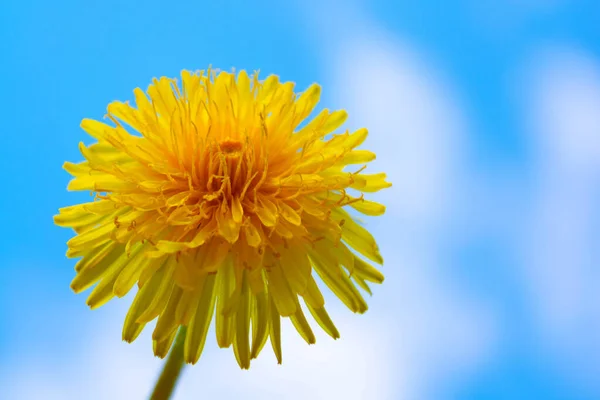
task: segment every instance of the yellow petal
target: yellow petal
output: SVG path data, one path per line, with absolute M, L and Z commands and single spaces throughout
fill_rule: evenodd
M 367 304 L 362 296 L 346 275 L 342 274 L 339 275 L 334 272 L 327 266 L 317 259 L 311 259 L 311 260 L 316 271 L 323 281 L 336 296 L 353 312 L 364 313 L 368 308 Z
M 341 165 L 363 164 L 367 163 L 376 159 L 376 155 L 372 152 L 367 150 L 353 150 L 343 155 L 345 156 L 337 163 Z
M 146 323 L 139 323 L 138 320 L 141 315 L 145 313 L 155 300 L 155 295 L 164 281 L 163 279 L 166 268 L 162 267 L 157 270 L 157 271 L 147 283 L 140 288 L 127 314 L 123 328 L 123 340 L 130 342 L 134 341 L 141 332 Z
M 63 163 L 63 169 L 73 176 L 73 177 L 87 174 L 92 175 L 93 173 L 98 174 L 97 172 L 92 171 L 87 161 L 79 163 L 75 163 L 67 162 Z
M 282 269 L 291 289 L 296 293 L 304 293 L 311 273 L 311 265 L 305 252 L 304 253 L 302 248 L 292 244 L 288 249 L 282 249 L 280 263 Z
M 99 174 L 97 175 L 85 175 L 77 177 L 70 181 L 67 187 L 67 190 L 72 191 L 82 191 L 105 192 L 132 192 L 138 189 L 134 183 L 124 181 L 108 174 Z
M 279 85 L 279 77 L 275 75 L 269 75 L 263 83 L 258 96 L 256 100 L 260 103 L 264 102 L 268 102 L 273 95 L 275 91 Z
M 355 183 L 350 186 L 355 189 L 359 190 L 363 192 L 376 192 L 383 189 L 391 187 L 393 185 L 390 183 L 385 181 L 386 177 L 386 173 L 380 173 L 376 174 L 358 174 L 354 175 Z
M 139 315 L 136 321 L 138 323 L 146 323 L 151 321 L 157 317 L 165 308 L 172 293 L 174 287 L 174 283 L 172 276 L 176 263 L 175 257 L 169 257 L 162 268 L 161 282 L 154 293 L 153 299 L 147 307 L 145 311 Z
M 117 247 L 118 247 L 117 253 L 122 253 L 124 246 L 120 244 L 112 242 L 109 242 L 104 245 L 92 249 L 85 254 L 82 259 L 78 261 L 75 267 L 75 271 L 79 273 L 84 270 L 92 268 L 95 266 Z
M 312 276 L 308 276 L 307 285 L 305 292 L 301 293 L 306 303 L 310 305 L 314 308 L 319 308 L 323 307 L 324 303 L 325 303 L 324 298 L 321 292 L 318 287 L 316 282 Z
M 324 181 L 323 177 L 317 174 L 295 174 L 281 180 L 280 185 L 283 187 L 287 187 L 294 188 L 301 187 L 305 185 L 311 186 L 316 185 Z
M 241 202 L 239 198 L 240 197 L 234 197 L 232 201 L 232 217 L 234 222 L 238 224 L 241 224 L 244 212 Z
M 235 356 L 240 368 L 245 369 L 249 369 L 250 365 L 250 353 L 249 336 L 250 326 L 251 296 L 246 276 L 246 271 L 243 272 L 242 279 L 242 288 L 239 307 L 237 311 L 235 323 L 235 340 L 233 344 Z
M 262 241 L 261 236 L 258 230 L 252 221 L 248 219 L 248 222 L 243 226 L 244 230 L 244 235 L 246 239 L 247 244 L 251 247 L 255 248 L 259 246 Z
M 226 348 L 230 346 L 232 342 L 234 334 L 233 328 L 235 319 L 233 315 L 224 315 L 225 304 L 230 299 L 234 292 L 236 285 L 234 270 L 234 266 L 232 257 L 228 257 L 219 270 L 217 275 L 216 304 L 216 336 L 219 347 Z
M 116 296 L 121 297 L 125 296 L 131 289 L 135 283 L 139 280 L 142 273 L 149 263 L 153 262 L 155 261 L 146 257 L 143 251 L 139 251 L 134 257 L 132 257 L 119 274 L 114 284 L 113 291 Z
M 269 268 L 267 274 L 269 281 L 268 285 L 270 292 L 278 311 L 278 314 L 282 316 L 291 316 L 296 310 L 296 306 L 295 302 L 296 296 L 291 290 L 281 268 L 278 264 L 275 264 Z
M 354 269 L 354 261 L 356 257 L 348 248 L 344 243 L 341 242 L 336 244 L 331 244 L 328 249 L 331 255 L 335 257 L 348 271 L 351 276 Z
M 142 247 L 142 244 L 137 244 L 132 250 L 132 254 L 128 255 L 125 251 L 120 256 L 105 272 L 102 279 L 90 294 L 87 300 L 87 304 L 92 309 L 100 307 L 114 297 L 113 287 L 118 277 L 122 271 L 127 265 L 128 263 L 138 257 Z
M 114 247 L 106 246 L 103 251 L 94 256 L 93 266 L 88 268 L 84 268 L 79 271 L 71 283 L 71 288 L 75 293 L 79 293 L 85 290 L 97 282 L 106 272 L 111 266 L 114 263 L 124 254 L 122 247 Z
M 162 359 L 168 354 L 177 333 L 175 328 L 170 334 L 163 339 L 159 341 L 153 339 L 153 351 L 156 356 Z
M 188 325 L 190 321 L 196 310 L 198 303 L 198 299 L 200 298 L 204 284 L 204 282 L 208 274 L 205 273 L 200 275 L 199 285 L 193 290 L 183 290 L 182 296 L 177 305 L 175 317 L 177 322 L 182 325 Z
M 104 225 L 97 228 L 81 234 L 71 239 L 67 242 L 68 248 L 73 249 L 94 248 L 106 243 L 110 240 L 110 235 L 115 228 L 115 224 L 111 221 L 104 224 Z
M 309 88 L 304 91 L 298 98 L 296 102 L 296 117 L 298 121 L 302 121 L 309 116 L 319 101 L 321 93 L 321 87 L 317 84 L 312 84 Z
M 312 330 L 305 316 L 299 303 L 296 298 L 296 312 L 290 316 L 292 322 L 297 331 L 304 339 L 309 345 L 316 343 L 316 339 Z
M 100 215 L 84 212 L 79 213 L 77 212 L 73 212 L 71 213 L 64 213 L 54 216 L 54 223 L 59 226 L 64 227 L 70 227 L 75 228 L 98 223 L 105 219 L 108 215 Z
M 380 254 L 378 246 L 372 235 L 365 229 L 356 223 L 348 213 L 340 209 L 336 209 L 332 211 L 331 217 L 337 222 L 342 224 L 342 236 L 345 242 L 358 252 L 371 260 L 383 265 L 383 259 Z
M 339 110 L 333 112 L 329 117 L 325 123 L 319 129 L 324 133 L 328 133 L 332 132 L 342 125 L 346 120 L 348 116 L 346 110 Z
M 176 107 L 176 103 L 171 86 L 173 80 L 163 77 L 159 79 L 153 78 L 153 84 L 149 85 L 147 92 L 156 108 L 157 112 L 161 115 L 166 116 L 170 116 Z
M 274 352 L 278 361 L 278 364 L 282 364 L 281 332 L 280 316 L 275 305 L 273 297 L 269 295 L 269 315 L 270 319 L 269 324 L 269 335 L 271 344 Z
M 162 342 L 175 332 L 178 325 L 176 317 L 176 310 L 183 293 L 182 289 L 175 286 L 172 291 L 164 311 L 158 318 L 152 337 L 154 341 Z
M 188 192 L 181 192 L 169 197 L 166 202 L 166 205 L 170 207 L 182 206 L 187 200 L 190 196 L 191 194 Z
M 222 206 L 221 209 L 216 211 L 216 218 L 220 235 L 224 238 L 230 243 L 234 243 L 238 240 L 241 226 L 240 224 L 235 222 L 231 213 L 231 209 L 225 209 Z
M 128 207 L 123 207 L 109 200 L 100 200 L 96 201 L 90 202 L 67 207 L 60 208 L 59 211 L 60 214 L 74 214 L 74 217 L 79 215 L 91 213 L 101 215 L 111 214 L 119 208 L 123 208 L 123 211 L 127 211 L 131 209 Z
M 140 114 L 137 109 L 133 108 L 129 104 L 118 101 L 114 101 L 108 105 L 108 112 L 126 123 L 132 127 L 137 131 L 141 133 L 147 132 L 145 121 L 142 119 Z
M 352 202 L 350 206 L 356 210 L 366 215 L 373 216 L 379 216 L 385 214 L 386 207 L 379 203 L 371 201 L 365 200 L 358 200 L 360 201 Z
M 286 220 L 294 225 L 299 226 L 302 222 L 300 215 L 291 207 L 286 203 L 284 202 L 279 202 L 279 207 L 281 216 Z
M 268 227 L 272 227 L 275 226 L 277 219 L 277 211 L 276 207 L 273 203 L 268 200 L 261 200 L 260 205 L 256 208 L 255 212 L 258 217 L 263 224 Z
M 259 266 L 250 270 L 248 277 L 249 285 L 253 294 L 263 293 L 266 289 L 265 276 L 265 271 Z
M 139 87 L 134 90 L 134 95 L 137 108 L 139 111 L 140 116 L 147 124 L 152 122 L 155 118 L 155 113 L 152 105 L 145 94 Z
M 283 220 L 279 220 L 279 221 L 275 226 L 275 232 L 285 239 L 289 239 L 290 240 L 294 238 L 294 234 L 286 225 Z
M 310 312 L 313 317 L 325 332 L 334 339 L 339 339 L 340 335 L 337 329 L 327 313 L 324 307 L 316 308 L 312 307 L 311 305 L 307 303 L 307 306 Z
M 119 134 L 115 129 L 115 128 L 108 125 L 95 120 L 89 119 L 83 119 L 81 123 L 81 128 L 87 133 L 99 141 L 106 141 L 110 142 L 115 141 L 120 141 L 123 139 Z
M 187 363 L 195 364 L 199 359 L 205 343 L 207 333 L 213 314 L 215 302 L 215 297 L 213 292 L 216 274 L 210 274 L 206 277 L 196 311 L 189 324 L 184 347 L 184 358 Z
M 183 250 L 196 248 L 203 245 L 212 235 L 217 227 L 217 223 L 215 219 L 212 219 L 205 223 L 197 232 L 191 242 L 177 242 L 165 240 L 158 241 L 156 248 L 160 251 L 169 254 L 175 253 Z
M 299 142 L 314 140 L 324 136 L 341 126 L 347 118 L 347 114 L 345 110 L 335 111 L 329 114 L 329 110 L 325 109 L 311 121 L 305 125 L 302 129 L 298 131 L 296 138 Z
M 208 272 L 216 272 L 223 263 L 231 248 L 231 245 L 226 241 L 215 236 L 207 245 L 203 246 L 202 250 L 199 254 L 198 259 L 199 257 L 198 263 L 201 269 Z
M 177 285 L 183 289 L 189 290 L 193 290 L 195 289 L 200 278 L 198 273 L 198 267 L 196 258 L 197 254 L 191 254 L 187 252 L 179 254 L 179 260 L 174 272 L 173 277 Z
M 370 295 L 372 295 L 372 292 L 365 280 L 360 277 L 356 275 L 352 275 L 352 280 L 356 282 L 360 287 Z
M 355 274 L 363 279 L 376 283 L 383 283 L 384 277 L 382 273 L 378 270 L 358 257 L 355 256 L 354 264 L 355 268 Z
M 343 144 L 344 148 L 349 149 L 353 149 L 361 145 L 366 139 L 368 135 L 368 131 L 366 128 L 362 128 L 345 137 L 344 136 Z
M 257 358 L 265 344 L 269 334 L 269 323 L 270 319 L 269 310 L 269 299 L 266 291 L 253 295 L 252 314 L 251 313 L 252 322 L 252 339 L 251 358 L 253 359 Z

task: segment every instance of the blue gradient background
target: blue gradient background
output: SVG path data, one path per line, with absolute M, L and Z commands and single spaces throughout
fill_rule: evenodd
M 128 299 L 116 301 L 92 313 L 69 288 L 74 263 L 63 256 L 71 233 L 52 224 L 57 208 L 88 199 L 88 194 L 65 192 L 68 176 L 60 167 L 65 160 L 80 160 L 76 143 L 89 140 L 79 126 L 82 117 L 102 118 L 109 101 L 130 99 L 134 87 L 146 87 L 153 76 L 177 76 L 182 68 L 259 69 L 296 82 L 300 91 L 314 81 L 323 84 L 323 107 L 349 108 L 352 127 L 367 125 L 372 133 L 365 146 L 378 149 L 380 167 L 390 171 L 395 190 L 385 198 L 391 217 L 370 222 L 386 257 L 384 286 L 375 288 L 369 313 L 348 318 L 340 307 L 332 315 L 342 317 L 342 341 L 319 340 L 313 352 L 344 345 L 344 332 L 376 325 L 359 347 L 350 344 L 343 352 L 351 361 L 354 349 L 368 355 L 374 342 L 391 343 L 370 360 L 369 368 L 383 370 L 362 382 L 364 390 L 344 392 L 353 382 L 352 374 L 312 387 L 315 376 L 337 368 L 352 371 L 351 365 L 325 353 L 315 365 L 310 352 L 303 360 L 308 367 L 297 366 L 291 353 L 278 368 L 269 354 L 264 368 L 240 374 L 229 351 L 218 351 L 212 338 L 198 367 L 188 369 L 175 398 L 233 398 L 240 392 L 251 398 L 301 398 L 299 393 L 325 399 L 325 393 L 348 393 L 345 398 L 419 399 L 600 399 L 600 275 L 599 271 L 600 195 L 600 101 L 600 3 L 593 1 L 358 1 L 247 2 L 157 1 L 4 1 L 0 7 L 0 89 L 2 197 L 0 301 L 0 384 L 8 399 L 145 398 L 161 364 L 150 356 L 151 344 L 147 334 L 130 346 L 120 343 L 120 326 Z M 414 99 L 425 110 L 423 119 L 400 127 L 395 123 Z M 402 88 L 377 95 L 384 75 L 412 84 L 405 99 Z M 304 372 L 294 382 L 268 377 L 286 368 L 288 363 Z M 367 98 L 380 100 L 383 119 L 375 118 L 362 108 Z M 131 378 L 137 371 L 133 358 L 149 368 L 138 378 Z M 420 191 L 421 166 L 435 171 L 426 177 Z M 455 127 L 438 139 L 436 127 Z M 408 155 L 416 158 L 403 169 L 401 159 Z M 223 380 L 202 378 L 208 369 Z M 425 289 L 409 290 L 412 282 L 421 282 Z M 109 369 L 93 369 L 95 364 L 110 365 Z M 424 195 L 411 198 L 411 188 Z

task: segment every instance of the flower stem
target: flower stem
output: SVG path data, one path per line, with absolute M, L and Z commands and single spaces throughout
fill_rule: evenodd
M 171 350 L 166 362 L 153 390 L 150 400 L 166 400 L 170 399 L 184 365 L 184 360 L 183 351 L 186 333 L 186 327 L 181 327 L 176 337 L 174 346 Z

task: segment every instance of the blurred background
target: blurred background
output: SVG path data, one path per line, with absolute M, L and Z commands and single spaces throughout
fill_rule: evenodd
M 178 76 L 181 69 L 215 68 L 256 70 L 296 82 L 299 92 L 315 81 L 323 85 L 322 107 L 345 108 L 350 112 L 349 128 L 368 127 L 371 135 L 364 146 L 378 153 L 371 172 L 386 171 L 395 186 L 374 197 L 389 206 L 385 217 L 366 220 L 382 247 L 386 282 L 375 289 L 366 315 L 353 315 L 331 297 L 328 308 L 343 337 L 338 342 L 317 334 L 317 345 L 307 347 L 288 322 L 283 328 L 284 364 L 279 367 L 268 347 L 248 371 L 240 371 L 231 350 L 218 350 L 212 333 L 199 364 L 184 371 L 175 399 L 546 399 L 600 399 L 600 2 L 559 0 L 383 1 L 366 0 L 272 1 L 78 1 L 4 0 L 0 6 L 0 88 L 2 207 L 0 298 L 0 383 L 2 399 L 143 399 L 149 394 L 163 362 L 152 357 L 150 328 L 132 346 L 121 342 L 121 326 L 131 295 L 92 312 L 69 288 L 74 262 L 63 255 L 72 232 L 53 226 L 52 218 L 58 208 L 89 199 L 89 194 L 66 193 L 69 176 L 60 167 L 65 160 L 80 161 L 77 142 L 90 140 L 78 126 L 83 117 L 102 118 L 110 101 L 131 99 L 134 87 L 145 88 L 153 76 Z

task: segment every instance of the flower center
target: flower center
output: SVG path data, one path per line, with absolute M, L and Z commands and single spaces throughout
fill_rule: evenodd
M 220 150 L 224 153 L 227 154 L 239 153 L 242 149 L 242 143 L 239 141 L 230 139 L 227 139 L 219 143 Z

